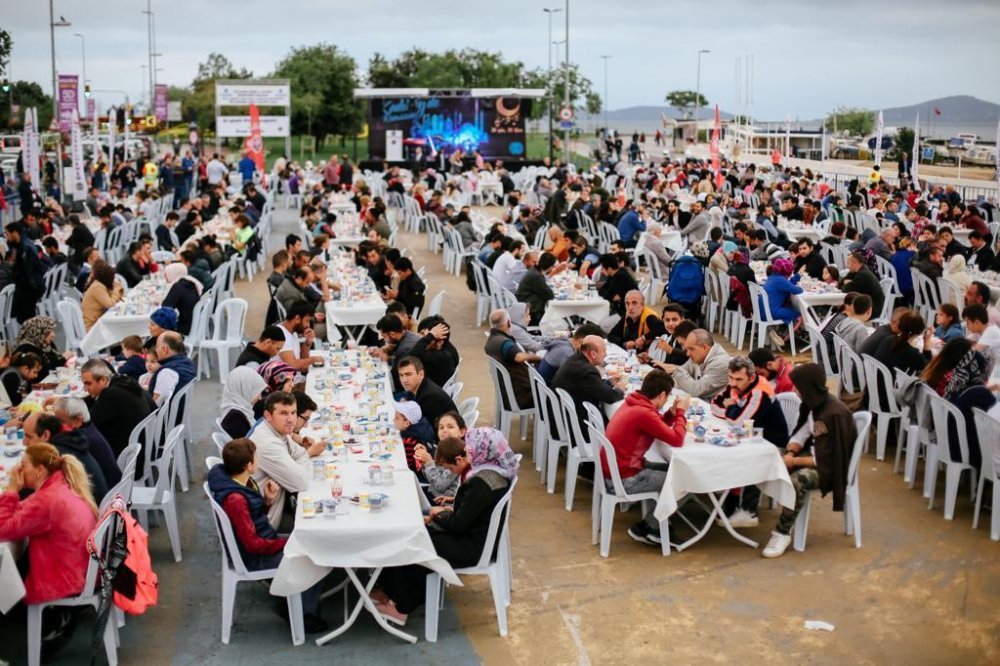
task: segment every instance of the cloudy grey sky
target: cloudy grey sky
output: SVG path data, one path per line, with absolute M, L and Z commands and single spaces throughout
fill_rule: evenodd
M 570 0 L 570 59 L 579 63 L 599 92 L 604 88 L 601 54 L 610 54 L 609 108 L 661 104 L 666 90 L 695 88 L 697 50 L 711 49 L 702 59 L 702 92 L 725 110 L 735 110 L 735 58 L 753 53 L 755 62 L 755 116 L 763 119 L 818 118 L 837 105 L 891 107 L 947 95 L 968 94 L 1000 103 L 1000 77 L 995 73 L 1000 54 L 1000 0 L 714 0 Z M 469 0 L 453 3 L 419 2 L 408 0 L 224 0 L 220 2 L 153 0 L 160 65 L 159 82 L 188 85 L 208 52 L 217 51 L 258 74 L 267 74 L 291 47 L 329 41 L 353 55 L 362 70 L 375 51 L 392 56 L 414 45 L 429 50 L 467 47 L 498 51 L 531 67 L 545 66 L 548 26 L 543 6 L 564 7 L 562 0 Z M 86 36 L 87 74 L 95 89 L 124 89 L 138 99 L 147 51 L 145 0 L 55 0 L 55 12 L 73 23 L 71 28 L 56 28 L 57 69 L 64 74 L 81 72 L 80 32 Z M 47 3 L 7 0 L 2 23 L 13 35 L 12 78 L 36 80 L 51 92 Z M 563 15 L 557 13 L 553 39 L 563 39 Z M 102 101 L 118 101 L 115 95 L 98 95 Z

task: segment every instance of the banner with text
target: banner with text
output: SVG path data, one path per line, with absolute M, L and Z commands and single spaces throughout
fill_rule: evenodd
M 250 83 L 216 82 L 216 106 L 248 106 L 253 103 L 262 106 L 288 106 L 290 102 L 290 85 L 286 83 Z
M 59 128 L 61 132 L 67 133 L 71 131 L 72 125 L 72 114 L 75 110 L 78 114 L 78 94 L 79 92 L 77 75 L 59 75 L 58 80 L 58 94 Z
M 164 84 L 156 84 L 154 90 L 154 112 L 157 122 L 166 122 L 168 119 L 168 87 Z
M 220 137 L 236 137 L 243 138 L 251 135 L 251 122 L 249 116 L 216 116 L 216 135 Z M 289 136 L 290 125 L 288 116 L 262 116 L 260 118 L 260 131 L 262 137 L 285 137 Z
M 71 150 L 73 181 L 71 187 L 72 197 L 74 201 L 80 201 L 86 198 L 87 185 L 84 165 L 83 148 L 83 144 L 80 125 L 80 120 L 75 109 L 72 111 L 71 134 Z

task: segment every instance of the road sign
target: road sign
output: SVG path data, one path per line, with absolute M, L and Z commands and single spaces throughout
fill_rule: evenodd
M 564 106 L 560 108 L 559 115 L 560 120 L 565 122 L 570 121 L 574 118 L 574 112 L 572 108 L 568 106 Z

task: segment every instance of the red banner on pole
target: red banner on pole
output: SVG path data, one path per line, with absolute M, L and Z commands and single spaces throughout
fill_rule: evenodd
M 249 107 L 251 133 L 246 142 L 246 147 L 249 157 L 254 161 L 257 168 L 260 171 L 262 183 L 266 184 L 265 171 L 265 162 L 261 131 L 259 110 L 256 104 L 251 104 Z
M 723 179 L 721 172 L 720 163 L 719 141 L 720 135 L 720 117 L 718 104 L 715 109 L 714 127 L 711 137 L 711 142 L 710 146 L 711 152 L 712 168 L 715 175 L 715 184 L 716 190 L 722 189 Z

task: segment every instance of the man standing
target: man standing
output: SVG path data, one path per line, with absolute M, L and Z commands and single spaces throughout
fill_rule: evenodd
M 563 389 L 572 397 L 580 424 L 585 423 L 587 414 L 583 402 L 589 402 L 599 408 L 607 404 L 612 404 L 623 399 L 626 386 L 624 379 L 619 377 L 614 384 L 602 378 L 599 368 L 603 366 L 606 354 L 606 341 L 599 336 L 594 335 L 584 338 L 577 353 L 570 357 L 560 366 L 553 379 L 552 385 L 554 389 Z
M 24 226 L 19 222 L 13 222 L 5 226 L 4 233 L 10 251 L 13 255 L 13 282 L 15 286 L 12 305 L 13 313 L 19 323 L 23 323 L 35 315 L 36 305 L 43 295 L 45 290 L 44 268 L 38 256 L 37 246 L 25 237 Z
M 695 329 L 685 339 L 684 348 L 688 356 L 688 361 L 680 366 L 653 361 L 654 365 L 672 374 L 676 386 L 690 395 L 708 401 L 727 386 L 728 380 L 728 365 L 731 358 L 721 345 L 715 343 L 713 336 L 706 329 Z
M 228 174 L 228 168 L 216 152 L 206 166 L 206 174 L 209 185 L 213 187 L 223 182 Z
M 407 398 L 416 401 L 420 406 L 423 415 L 430 423 L 435 424 L 438 418 L 443 414 L 450 411 L 457 411 L 456 405 L 444 390 L 426 376 L 423 364 L 420 360 L 412 356 L 406 356 L 399 361 L 399 380 Z
M 327 192 L 338 189 L 340 182 L 340 168 L 337 155 L 333 154 L 324 168 L 324 185 Z
M 275 482 L 279 488 L 274 500 L 267 512 L 268 521 L 276 530 L 279 526 L 286 501 L 289 495 L 307 490 L 311 481 L 312 459 L 325 451 L 325 443 L 321 440 L 304 447 L 296 443 L 292 437 L 297 418 L 296 401 L 292 394 L 277 390 L 266 398 L 263 416 L 264 422 L 251 433 L 249 437 L 257 447 L 258 467 L 253 479 L 262 487 L 269 480 Z
M 643 294 L 637 290 L 632 290 L 625 295 L 625 316 L 613 327 L 608 336 L 609 341 L 628 350 L 632 350 L 639 354 L 647 351 L 652 340 L 663 334 L 665 330 L 663 324 L 652 308 L 646 306 Z
M 242 181 L 244 185 L 253 182 L 253 179 L 256 167 L 254 160 L 249 155 L 247 151 L 243 149 L 242 156 L 238 164 L 238 170 L 242 177 Z
M 535 327 L 541 320 L 549 302 L 556 296 L 547 281 L 547 276 L 550 275 L 556 263 L 555 257 L 549 253 L 543 253 L 539 259 L 527 269 L 517 286 L 515 295 L 518 301 L 528 305 L 530 313 L 530 324 Z M 533 255 L 537 257 L 537 253 L 529 252 L 524 261 L 527 267 L 529 257 Z

